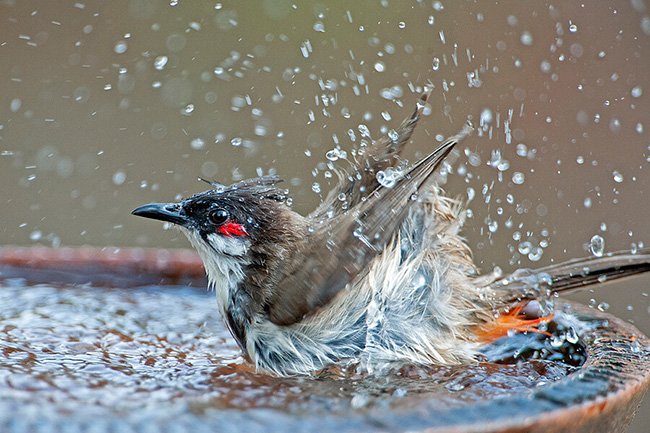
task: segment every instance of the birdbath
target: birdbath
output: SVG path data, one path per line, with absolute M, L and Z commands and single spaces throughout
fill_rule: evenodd
M 549 337 L 559 349 L 569 339 L 573 351 L 567 357 L 568 361 L 523 356 L 518 344 L 529 344 L 524 340 L 500 340 L 485 350 L 485 358 L 472 366 L 440 367 L 397 366 L 381 377 L 362 377 L 349 372 L 330 370 L 311 377 L 277 378 L 251 372 L 220 320 L 212 294 L 205 290 L 205 278 L 199 257 L 188 250 L 4 248 L 0 249 L 0 385 L 4 389 L 0 404 L 0 424 L 2 431 L 68 430 L 121 431 L 125 429 L 159 431 L 212 429 L 222 431 L 319 431 L 339 433 L 357 431 L 493 432 L 622 432 L 631 420 L 650 384 L 650 341 L 630 324 L 598 310 L 567 301 L 556 301 L 556 328 L 572 330 Z

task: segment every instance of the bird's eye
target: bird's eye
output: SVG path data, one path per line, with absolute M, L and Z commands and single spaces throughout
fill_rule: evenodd
M 212 222 L 218 225 L 223 224 L 229 218 L 229 214 L 226 210 L 222 209 L 218 209 L 210 214 L 210 219 L 211 217 Z

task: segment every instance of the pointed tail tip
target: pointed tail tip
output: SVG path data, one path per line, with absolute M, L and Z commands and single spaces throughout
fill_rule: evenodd
M 425 86 L 420 96 L 419 101 L 422 104 L 426 104 L 426 103 L 433 92 L 433 87 L 431 86 Z
M 471 134 L 474 130 L 474 128 L 472 124 L 468 121 L 463 127 L 461 131 L 456 135 L 458 141 L 460 141 Z

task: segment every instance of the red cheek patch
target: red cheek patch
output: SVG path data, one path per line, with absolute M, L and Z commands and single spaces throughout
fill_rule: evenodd
M 248 236 L 248 234 L 243 225 L 235 223 L 231 221 L 228 221 L 221 225 L 217 230 L 228 237 L 245 235 Z

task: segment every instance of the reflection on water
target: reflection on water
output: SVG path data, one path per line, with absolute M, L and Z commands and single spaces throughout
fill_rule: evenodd
M 396 366 L 386 377 L 357 377 L 353 372 L 327 371 L 316 377 L 275 378 L 250 372 L 240 356 L 238 348 L 222 324 L 211 292 L 185 287 L 150 287 L 135 289 L 109 289 L 85 286 L 57 288 L 46 285 L 26 286 L 21 279 L 11 279 L 0 289 L 0 387 L 4 388 L 0 401 L 0 422 L 14 430 L 30 429 L 30 422 L 94 422 L 93 416 L 101 416 L 107 421 L 131 423 L 147 419 L 154 423 L 166 421 L 172 412 L 189 422 L 201 422 L 218 412 L 222 417 L 230 410 L 252 410 L 253 417 L 261 416 L 265 423 L 280 422 L 286 415 L 347 413 L 351 411 L 408 410 L 416 398 L 436 399 L 438 408 L 456 406 L 464 402 L 480 402 L 502 395 L 519 393 L 556 381 L 577 368 L 564 363 L 538 359 L 523 361 L 523 357 L 534 358 L 554 351 L 550 341 L 539 334 L 518 336 L 509 343 L 498 342 L 485 352 L 486 361 L 470 367 L 434 367 Z M 584 361 L 580 344 L 576 344 L 571 351 L 575 364 Z

